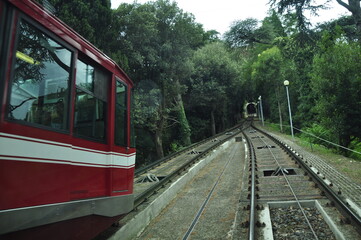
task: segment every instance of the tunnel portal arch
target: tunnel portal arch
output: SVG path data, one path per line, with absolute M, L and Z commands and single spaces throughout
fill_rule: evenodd
M 252 117 L 257 117 L 258 115 L 258 108 L 257 110 L 258 104 L 255 102 L 249 102 L 245 104 L 244 109 L 244 114 L 245 118 Z

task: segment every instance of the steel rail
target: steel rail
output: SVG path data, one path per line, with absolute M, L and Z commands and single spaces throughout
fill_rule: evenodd
M 250 154 L 251 168 L 251 185 L 250 204 L 249 224 L 249 230 L 248 239 L 250 240 L 254 240 L 255 238 L 255 208 L 256 204 L 255 189 L 255 164 L 256 158 L 254 150 L 254 147 L 251 141 L 247 135 L 243 132 L 243 134 L 245 138 L 246 139 Z
M 361 234 L 361 217 L 354 213 L 347 203 L 343 201 L 339 195 L 332 189 L 303 161 L 303 158 L 293 152 L 292 150 L 279 140 L 266 132 L 254 126 L 253 127 L 257 130 L 264 134 L 274 141 L 280 146 L 297 161 L 300 166 L 307 172 L 311 178 L 318 186 L 328 199 L 329 199 L 334 203 L 336 208 L 340 211 L 340 213 L 350 221 L 350 224 L 354 226 L 359 234 Z
M 134 204 L 134 208 L 138 207 L 140 205 L 150 197 L 156 192 L 172 180 L 186 169 L 205 156 L 210 152 L 225 142 L 229 140 L 234 137 L 242 131 L 237 131 L 237 132 L 222 140 L 217 142 L 217 143 L 183 164 L 170 174 L 165 177 L 158 182 L 135 197 Z

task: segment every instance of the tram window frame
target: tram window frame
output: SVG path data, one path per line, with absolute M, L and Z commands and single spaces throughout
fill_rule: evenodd
M 6 27 L 5 21 L 7 20 L 7 15 L 11 15 L 6 13 L 9 13 L 7 4 L 3 1 L 1 1 L 0 4 L 0 38 L 0 55 L 3 51 L 3 47 L 2 45 L 5 37 L 9 35 L 6 35 L 3 33 L 8 31 L 5 31 L 5 27 Z
M 0 51 L 1 61 L 3 61 L 3 56 L 6 54 L 2 54 L 4 50 L 3 46 L 4 38 L 5 38 L 9 35 L 7 33 L 6 35 L 3 33 L 7 32 L 5 33 L 9 32 L 5 30 L 6 25 L 5 24 L 7 12 L 8 12 L 6 3 L 2 1 L 0 3 Z
M 108 130 L 109 128 L 108 124 L 109 122 L 108 115 L 110 100 L 109 102 L 110 93 L 110 89 L 112 73 L 108 70 L 91 60 L 80 55 L 76 61 L 76 71 L 75 84 L 74 99 L 75 97 L 74 106 L 73 133 L 74 136 L 80 138 L 92 141 L 103 143 L 107 143 Z M 78 108 L 78 97 L 82 94 L 86 96 L 84 104 L 88 104 L 90 102 L 94 99 L 95 106 L 89 105 L 85 107 L 94 107 L 93 109 L 95 114 L 100 110 L 103 116 L 103 135 L 100 137 L 95 136 L 97 132 L 95 124 L 87 126 L 86 125 L 80 126 L 78 124 L 78 116 L 85 115 L 89 116 L 89 112 L 82 112 L 84 113 L 77 112 Z M 84 86 L 78 85 L 78 80 L 79 62 L 85 65 L 90 66 L 94 69 L 94 73 L 101 74 L 106 77 L 105 83 L 103 82 L 104 80 L 95 79 L 95 75 L 93 76 L 91 88 Z M 91 127 L 92 134 L 84 134 L 85 130 L 83 133 L 79 130 L 82 126 L 84 130 L 86 127 Z M 97 123 L 101 126 L 102 122 L 93 114 L 92 119 L 93 123 Z M 100 100 L 97 102 L 103 103 L 103 108 L 101 109 L 96 109 L 97 105 L 96 100 Z M 103 90 L 106 89 L 105 93 L 101 92 L 102 88 L 99 88 L 100 85 L 103 85 Z M 85 124 L 87 119 L 81 121 Z M 95 86 L 98 82 L 98 87 Z M 99 95 L 106 94 L 103 96 Z
M 114 112 L 115 110 L 114 119 L 114 144 L 118 146 L 120 146 L 127 147 L 128 145 L 128 140 L 127 142 L 128 136 L 128 88 L 127 84 L 117 77 L 115 77 L 116 81 L 115 82 L 115 107 Z M 124 87 L 123 105 L 118 103 L 118 98 L 117 94 L 118 84 L 121 84 L 121 86 Z M 119 124 L 117 120 L 118 116 L 118 107 L 121 112 L 123 112 L 123 117 L 122 115 L 123 119 L 122 125 L 119 129 Z M 119 131 L 123 131 L 123 133 L 119 135 L 117 134 Z
M 135 105 L 134 94 L 135 90 L 133 87 L 130 92 L 130 127 L 130 147 L 131 147 L 135 148 L 136 146 L 135 126 L 134 123 L 135 113 L 134 108 L 135 110 Z
M 1 0 L 0 5 L 0 106 L 3 106 L 2 102 L 3 102 L 5 79 L 5 70 L 8 63 L 8 53 L 7 55 L 8 49 L 8 41 L 10 34 L 9 35 L 10 29 L 10 24 L 6 24 L 11 18 L 13 11 L 9 11 L 9 9 L 7 3 Z
M 70 115 L 71 107 L 71 98 L 73 89 L 72 85 L 73 79 L 74 65 L 76 52 L 75 48 L 70 45 L 63 40 L 54 33 L 31 18 L 23 13 L 19 12 L 19 16 L 16 22 L 12 23 L 16 25 L 16 30 L 15 37 L 11 37 L 10 44 L 13 47 L 7 51 L 12 54 L 11 65 L 11 71 L 9 79 L 8 90 L 8 96 L 6 102 L 6 106 L 5 117 L 7 121 L 17 123 L 28 126 L 62 133 L 70 133 L 70 121 L 71 113 Z M 50 40 L 68 51 L 70 55 L 68 64 L 69 70 L 67 78 L 67 87 L 64 94 L 63 101 L 58 101 L 55 105 L 55 109 L 61 105 L 57 103 L 63 104 L 63 114 L 64 114 L 62 123 L 63 127 L 61 128 L 54 126 L 47 125 L 40 123 L 23 120 L 10 117 L 10 109 L 12 97 L 13 86 L 15 78 L 15 69 L 19 44 L 20 32 L 21 24 L 23 22 L 26 24 L 33 30 L 41 34 Z M 41 87 L 45 87 L 50 79 L 45 79 Z M 34 59 L 34 64 L 36 62 Z M 47 96 L 43 96 L 44 98 Z

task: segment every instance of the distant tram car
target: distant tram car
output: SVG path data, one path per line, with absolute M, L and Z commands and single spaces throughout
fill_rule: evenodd
M 135 160 L 135 151 L 131 128 L 131 91 L 133 84 L 126 74 L 109 58 L 37 3 L 29 0 L 0 0 L 0 101 L 1 105 L 0 130 L 0 238 L 41 239 L 87 239 L 92 238 L 133 208 L 133 183 Z

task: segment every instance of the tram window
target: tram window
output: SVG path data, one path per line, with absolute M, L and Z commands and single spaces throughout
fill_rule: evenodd
M 39 30 L 23 20 L 21 20 L 19 28 L 17 42 L 17 48 L 15 54 L 16 58 L 13 70 L 13 79 L 11 88 L 10 103 L 8 111 L 8 118 L 51 127 L 57 129 L 67 129 L 69 89 L 69 83 L 71 67 L 72 52 Z
M 109 75 L 99 69 L 80 60 L 77 60 L 76 87 L 75 119 L 74 126 L 74 133 L 78 135 L 104 141 L 106 137 L 106 114 L 108 90 L 109 79 L 110 79 Z
M 127 145 L 126 137 L 127 115 L 127 86 L 118 80 L 116 82 L 116 99 L 115 120 L 115 143 L 116 145 L 125 146 Z

